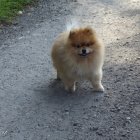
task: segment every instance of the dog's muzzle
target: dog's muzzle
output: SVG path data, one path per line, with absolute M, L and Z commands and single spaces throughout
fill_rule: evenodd
M 82 53 L 78 54 L 81 56 L 86 56 L 90 54 L 89 51 L 88 53 L 86 49 L 82 49 Z

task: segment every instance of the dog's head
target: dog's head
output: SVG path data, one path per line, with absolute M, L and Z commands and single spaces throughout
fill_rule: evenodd
M 69 49 L 70 53 L 71 53 L 77 57 L 87 58 L 88 56 L 92 55 L 93 52 L 94 54 L 95 49 L 96 49 L 94 45 L 96 40 L 96 38 L 95 31 L 90 27 L 86 27 L 84 28 L 80 28 L 71 30 L 69 36 L 69 43 L 70 41 Z

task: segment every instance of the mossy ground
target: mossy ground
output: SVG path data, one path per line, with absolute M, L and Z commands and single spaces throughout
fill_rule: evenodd
M 32 0 L 0 0 L 0 23 L 10 23 L 16 15 L 17 15 L 18 11 L 22 10 L 24 7 L 32 3 Z

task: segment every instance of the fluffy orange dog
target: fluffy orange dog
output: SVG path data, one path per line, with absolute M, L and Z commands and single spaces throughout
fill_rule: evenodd
M 96 33 L 91 27 L 87 26 L 88 27 L 81 27 L 69 30 L 59 35 L 54 44 L 52 50 L 52 56 L 53 64 L 57 71 L 57 79 L 61 79 L 64 84 L 66 90 L 71 91 L 75 91 L 76 87 L 75 86 L 75 82 L 81 79 L 85 79 L 90 81 L 95 91 L 104 91 L 104 87 L 103 87 L 101 82 L 102 78 L 102 69 L 104 58 L 104 46 L 101 40 L 97 37 Z

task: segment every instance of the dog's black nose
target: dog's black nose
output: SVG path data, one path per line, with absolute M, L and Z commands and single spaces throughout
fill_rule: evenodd
M 86 54 L 86 49 L 82 49 L 82 53 L 85 54 Z

